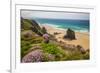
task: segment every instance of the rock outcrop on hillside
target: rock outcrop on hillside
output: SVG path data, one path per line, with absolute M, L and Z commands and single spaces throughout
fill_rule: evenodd
M 21 18 L 21 29 L 26 30 L 31 30 L 41 36 L 44 34 L 41 28 L 38 23 L 34 20 L 27 19 Z

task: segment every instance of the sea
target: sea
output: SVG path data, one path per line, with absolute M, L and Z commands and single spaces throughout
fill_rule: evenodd
M 67 30 L 69 28 L 77 32 L 89 32 L 90 28 L 90 25 L 89 20 L 80 20 L 66 19 L 48 19 L 40 18 L 38 19 L 34 19 L 38 24 L 43 25 L 48 25 L 56 28 L 61 29 Z

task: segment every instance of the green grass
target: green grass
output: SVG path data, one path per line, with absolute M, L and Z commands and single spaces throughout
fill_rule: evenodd
M 41 46 L 42 46 L 42 50 L 46 53 L 47 53 L 51 54 L 55 56 L 55 60 L 60 60 L 67 55 L 66 54 L 64 51 L 64 50 L 61 49 L 58 45 L 51 43 L 45 44 L 47 43 L 42 43 Z
M 31 23 L 32 24 L 31 20 L 25 19 L 23 21 L 23 28 L 26 30 L 31 28 L 32 27 Z
M 80 60 L 89 59 L 89 52 L 87 52 L 84 54 L 83 55 L 80 51 L 76 50 L 78 51 L 66 51 L 69 53 L 66 53 L 65 49 L 64 51 L 62 47 L 59 47 L 59 45 L 52 43 L 50 43 L 46 44 L 48 43 L 43 43 L 41 39 L 42 38 L 38 38 L 31 40 L 27 41 L 23 40 L 21 42 L 21 57 L 24 57 L 29 51 L 31 47 L 33 47 L 34 44 L 40 44 L 38 45 L 42 48 L 40 49 L 43 50 L 45 55 L 44 56 L 44 61 L 53 61 L 48 58 L 48 54 L 51 54 L 55 56 L 55 61 L 61 61 L 74 60 Z
M 27 41 L 21 41 L 21 60 L 28 52 L 29 48 L 31 48 L 31 46 L 29 42 Z
M 31 47 L 34 47 L 32 45 L 41 43 L 42 41 L 43 43 L 43 38 L 40 36 L 34 36 L 37 35 L 33 32 L 32 31 L 33 36 L 31 37 L 25 37 L 23 33 L 28 31 L 32 32 L 29 30 L 25 30 L 21 32 L 21 59 L 28 53 Z
M 37 37 L 29 41 L 33 44 L 38 44 L 43 42 L 43 38 L 41 37 Z
M 49 53 L 55 55 L 56 58 L 54 59 L 57 61 L 61 61 L 74 60 L 84 60 L 89 59 L 89 52 L 87 52 L 84 54 L 83 54 L 79 51 L 78 50 L 72 51 L 67 51 L 67 54 L 65 50 L 64 51 L 62 47 L 58 47 L 60 46 L 53 43 L 47 43 L 49 44 L 42 43 L 41 45 L 44 52 Z

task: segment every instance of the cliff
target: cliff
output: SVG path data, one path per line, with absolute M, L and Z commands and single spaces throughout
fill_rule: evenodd
M 41 36 L 43 35 L 42 29 L 41 28 L 35 20 L 27 19 L 25 19 L 21 18 L 21 29 L 24 30 L 31 30 Z

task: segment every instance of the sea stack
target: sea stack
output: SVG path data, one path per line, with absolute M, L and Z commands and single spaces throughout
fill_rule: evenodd
M 72 29 L 68 28 L 68 30 L 67 30 L 65 35 L 64 38 L 64 39 L 75 40 L 76 39 L 75 34 L 75 33 Z

